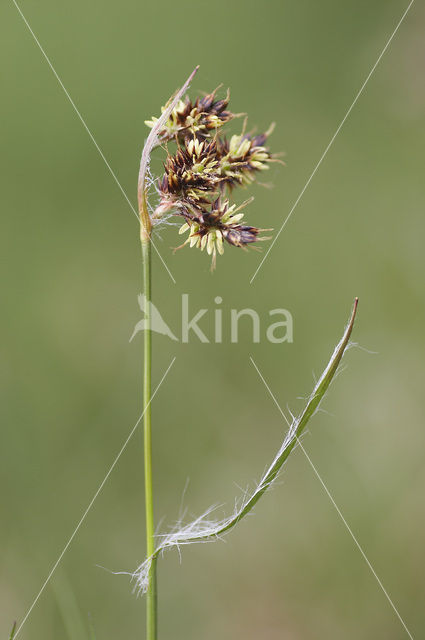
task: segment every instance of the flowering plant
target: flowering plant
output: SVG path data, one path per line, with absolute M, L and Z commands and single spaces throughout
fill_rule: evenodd
M 247 134 L 243 126 L 242 133 L 228 139 L 220 135 L 223 128 L 235 115 L 228 111 L 229 93 L 223 100 L 216 100 L 216 91 L 194 101 L 183 97 L 197 69 L 196 68 L 183 86 L 162 110 L 162 116 L 146 121 L 151 130 L 143 149 L 138 180 L 138 197 L 140 220 L 140 231 L 144 269 L 144 298 L 147 309 L 151 300 L 151 255 L 152 231 L 164 218 L 175 215 L 185 219 L 179 233 L 190 233 L 184 245 L 196 246 L 211 255 L 214 269 L 217 253 L 222 255 L 225 242 L 235 247 L 244 248 L 264 238 L 259 236 L 262 229 L 242 224 L 244 214 L 240 211 L 251 199 L 238 206 L 229 202 L 235 187 L 250 185 L 261 172 L 278 158 L 268 150 L 267 141 L 273 127 L 261 135 Z M 215 540 L 233 529 L 254 507 L 257 502 L 271 487 L 310 419 L 317 410 L 337 370 L 342 357 L 349 343 L 357 308 L 356 298 L 350 319 L 340 340 L 300 414 L 292 418 L 287 435 L 272 462 L 252 492 L 244 494 L 231 515 L 221 520 L 211 519 L 211 507 L 191 523 L 181 524 L 175 529 L 159 538 L 155 535 L 153 505 L 152 466 L 151 391 L 151 319 L 148 313 L 144 324 L 144 366 L 143 391 L 145 494 L 146 530 L 146 558 L 132 575 L 136 582 L 136 589 L 147 595 L 147 640 L 157 640 L 157 587 L 156 568 L 158 557 L 166 550 L 172 548 L 180 549 L 182 545 Z M 163 176 L 155 181 L 149 173 L 150 157 L 153 148 L 164 145 L 167 153 Z M 155 207 L 148 202 L 148 185 L 154 183 L 160 199 Z M 177 148 L 174 154 L 170 154 L 168 145 L 174 142 Z

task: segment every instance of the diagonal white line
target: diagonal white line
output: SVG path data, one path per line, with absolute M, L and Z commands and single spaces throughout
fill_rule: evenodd
M 389 603 L 405 630 L 411 640 L 414 639 L 388 593 L 354 534 L 343 515 L 326 485 L 298 437 L 297 438 L 297 443 L 300 447 L 330 500 L 366 563 L 379 585 Z M 290 422 L 287 418 L 271 389 L 252 357 L 250 355 L 250 360 L 253 365 L 280 413 L 289 427 L 291 426 Z
M 305 455 L 315 474 L 332 503 L 361 554 L 370 570 L 374 576 L 395 613 L 405 630 L 411 640 L 413 640 L 413 637 L 410 632 L 396 607 L 395 606 L 383 584 L 374 569 L 351 529 L 340 510 L 312 461 L 299 439 L 297 438 L 300 447 Z
M 44 582 L 40 590 L 29 608 L 17 630 L 14 636 L 16 638 L 24 625 L 47 585 L 81 526 L 109 477 L 136 430 L 146 411 L 169 372 L 177 357 L 174 357 L 162 377 L 151 396 L 151 397 L 144 410 L 133 427 L 105 476 L 87 507 L 78 523 Z
M 403 14 L 376 61 L 359 90 L 350 106 L 320 158 L 303 188 L 298 196 L 279 230 L 257 268 L 250 280 L 251 285 L 287 223 L 291 217 L 293 212 L 299 203 L 309 185 L 323 161 L 336 138 L 351 112 L 361 95 L 371 77 L 394 37 L 410 9 L 415 0 L 411 0 L 407 8 Z
M 19 6 L 15 0 L 12 1 L 46 61 L 58 82 L 79 119 L 105 164 L 114 180 L 131 209 L 140 225 L 140 219 L 138 214 L 122 186 L 100 147 L 94 137 L 85 121 L 58 74 L 31 27 Z M 157 248 L 152 239 L 151 239 L 153 247 L 174 284 L 176 284 L 176 281 Z

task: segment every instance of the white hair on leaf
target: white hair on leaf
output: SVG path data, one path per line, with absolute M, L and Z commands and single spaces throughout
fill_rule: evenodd
M 310 418 L 318 411 L 321 402 L 332 380 L 337 372 L 342 357 L 347 348 L 352 330 L 356 313 L 358 300 L 356 298 L 350 320 L 326 367 L 321 375 L 308 399 L 304 408 L 298 416 L 293 418 L 283 442 L 275 457 L 252 493 L 243 492 L 243 496 L 235 506 L 233 514 L 223 520 L 212 520 L 209 516 L 217 507 L 211 507 L 190 523 L 179 526 L 169 533 L 158 536 L 161 540 L 153 555 L 149 557 L 131 574 L 136 583 L 135 590 L 139 593 L 146 593 L 149 587 L 149 578 L 152 561 L 166 550 L 176 548 L 180 553 L 180 547 L 187 544 L 207 542 L 219 539 L 229 532 L 246 515 L 250 512 L 261 497 L 276 482 L 280 471 L 299 439 Z

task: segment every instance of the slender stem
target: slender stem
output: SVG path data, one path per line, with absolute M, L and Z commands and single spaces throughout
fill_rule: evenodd
M 152 354 L 150 308 L 151 300 L 151 238 L 152 222 L 148 212 L 146 178 L 148 171 L 151 150 L 158 144 L 157 133 L 167 120 L 177 103 L 188 87 L 198 68 L 197 66 L 190 75 L 183 86 L 170 101 L 148 136 L 142 152 L 138 180 L 138 187 L 137 191 L 140 222 L 140 235 L 142 248 L 143 264 L 144 291 L 148 310 L 145 321 L 144 342 L 143 395 L 144 427 L 144 458 L 145 492 L 146 536 L 147 557 L 152 559 L 149 572 L 149 587 L 147 591 L 147 640 L 157 640 L 157 588 L 156 569 L 157 559 L 154 555 L 155 549 L 153 502 L 151 409 L 150 405 L 151 395 L 151 374 Z
M 143 388 L 144 434 L 144 459 L 145 493 L 146 535 L 146 550 L 148 558 L 153 555 L 155 548 L 153 502 L 152 455 L 151 408 L 150 404 L 151 394 L 151 360 L 152 352 L 150 318 L 150 314 L 148 311 L 144 335 L 144 355 Z M 147 593 L 147 640 L 157 640 L 157 592 L 156 569 L 156 559 L 151 566 L 149 580 L 149 589 Z M 148 239 L 142 242 L 144 289 L 148 310 L 151 302 L 151 243 Z

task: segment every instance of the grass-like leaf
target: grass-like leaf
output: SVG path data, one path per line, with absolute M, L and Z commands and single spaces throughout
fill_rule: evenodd
M 353 327 L 357 309 L 358 300 L 356 297 L 350 319 L 340 341 L 335 348 L 327 365 L 315 386 L 302 412 L 294 419 L 282 444 L 273 461 L 250 496 L 245 497 L 230 517 L 220 521 L 213 521 L 209 517 L 213 509 L 210 509 L 194 521 L 181 527 L 174 531 L 163 536 L 153 555 L 143 562 L 132 576 L 136 581 L 136 588 L 140 593 L 145 593 L 149 586 L 149 573 L 152 560 L 157 558 L 159 554 L 173 547 L 178 548 L 182 545 L 213 540 L 218 538 L 225 534 L 238 524 L 252 509 L 277 478 L 279 472 L 286 461 L 311 417 L 315 414 L 337 370 L 344 353 L 348 345 Z

